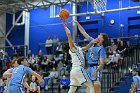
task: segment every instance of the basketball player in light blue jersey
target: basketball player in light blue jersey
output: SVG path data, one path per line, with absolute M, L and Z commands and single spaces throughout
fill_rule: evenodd
M 65 25 L 64 23 L 64 28 L 66 32 L 67 38 L 68 36 L 68 41 L 70 49 L 69 50 L 69 54 L 71 55 L 72 61 L 72 68 L 70 74 L 70 88 L 68 93 L 75 93 L 78 86 L 82 86 L 82 84 L 86 85 L 87 87 L 87 92 L 85 93 L 95 93 L 94 88 L 90 79 L 88 75 L 88 74 L 84 68 L 85 62 L 85 60 L 83 52 L 87 50 L 88 50 L 89 47 L 93 45 L 91 44 L 98 42 L 95 40 L 91 41 L 88 45 L 84 47 L 80 47 L 75 44 L 72 40 L 72 38 L 69 30 L 66 23 Z
M 135 68 L 132 70 L 133 80 L 132 85 L 130 91 L 130 93 L 140 93 L 140 81 L 139 70 Z
M 103 68 L 106 55 L 105 49 L 103 45 L 103 44 L 107 43 L 108 39 L 107 35 L 103 33 L 101 33 L 95 40 L 99 41 L 95 43 L 97 44 L 92 45 L 88 50 L 88 70 L 87 68 L 88 73 L 90 76 L 90 78 L 93 82 L 94 87 L 95 91 L 95 93 L 101 93 L 101 85 L 100 80 L 102 76 L 102 74 L 101 73 Z M 85 38 L 89 40 L 90 41 L 94 39 L 95 38 L 90 37 L 86 32 L 84 29 L 77 21 L 73 20 L 72 22 L 76 24 L 78 27 L 78 28 Z
M 9 86 L 8 93 L 24 93 L 23 89 L 22 89 L 24 84 L 29 90 L 31 88 L 26 84 L 28 83 L 24 83 L 24 79 L 26 74 L 30 74 L 36 76 L 34 77 L 38 77 L 36 78 L 41 82 L 39 83 L 43 83 L 44 82 L 40 75 L 35 72 L 30 68 L 26 66 L 23 65 L 27 64 L 27 60 L 24 58 L 20 58 L 18 59 L 14 59 L 12 62 L 12 64 L 14 68 L 8 69 L 5 73 L 4 71 L 3 77 L 6 78 L 8 77 L 12 79 L 11 80 Z

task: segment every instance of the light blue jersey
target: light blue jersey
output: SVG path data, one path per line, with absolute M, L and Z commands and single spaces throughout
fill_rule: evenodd
M 23 65 L 20 65 L 16 67 L 10 70 L 12 70 L 12 77 L 10 83 L 9 89 L 9 93 L 23 93 L 22 88 L 23 81 L 25 77 L 26 74 L 34 72 L 32 70 L 32 69 Z
M 105 50 L 102 44 L 101 46 L 94 45 L 92 46 L 88 49 L 88 64 L 94 64 L 99 63 L 99 59 L 101 58 L 105 58 L 106 54 Z M 93 40 L 93 38 L 91 37 L 89 37 L 89 41 Z
M 93 73 L 94 73 L 98 66 L 97 64 L 101 63 L 99 62 L 100 58 L 105 58 L 106 56 L 105 47 L 104 49 L 103 45 L 99 46 L 95 44 L 89 48 L 88 51 L 88 63 L 89 67 L 88 67 L 87 71 L 89 75 L 91 80 L 100 80 L 102 76 L 102 70 L 100 70 L 98 74 L 98 78 L 93 77 Z M 95 38 L 89 37 L 88 41 L 89 40 L 90 41 L 94 39 Z M 95 64 L 97 65 L 94 65 Z M 91 66 L 92 65 L 94 66 Z
M 140 93 L 140 76 L 136 75 L 137 76 L 133 76 L 133 81 L 134 83 L 138 83 L 138 86 L 136 90 L 136 93 Z

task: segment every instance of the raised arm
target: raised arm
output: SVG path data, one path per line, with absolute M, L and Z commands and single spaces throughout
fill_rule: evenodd
M 83 51 L 87 51 L 92 45 L 98 42 L 98 39 L 95 39 L 93 40 L 87 45 L 83 47 L 82 46 Z
M 71 48 L 76 47 L 73 42 L 72 39 L 70 31 L 67 26 L 67 24 L 64 24 L 64 28 L 67 36 L 68 37 L 68 41 L 70 49 L 73 49 Z
M 82 35 L 83 33 L 83 35 L 87 40 L 89 37 L 89 36 L 86 32 L 84 28 L 79 24 L 80 23 L 74 20 L 72 20 L 72 23 L 75 23 L 77 25 L 79 30 Z

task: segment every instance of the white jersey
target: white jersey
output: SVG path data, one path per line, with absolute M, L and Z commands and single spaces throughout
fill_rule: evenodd
M 85 60 L 84 55 L 82 48 L 78 47 L 77 48 L 76 52 L 71 52 L 73 51 L 69 50 L 69 54 L 71 55 L 72 61 L 72 68 L 70 74 L 70 81 L 71 81 L 70 85 L 73 86 L 80 86 L 84 83 L 87 82 L 91 82 L 89 78 L 88 74 L 84 68 L 85 64 Z M 92 93 L 94 93 L 93 91 Z M 92 86 L 92 83 L 91 84 Z
M 79 66 L 80 66 L 84 67 L 85 65 L 85 61 L 84 54 L 82 48 L 78 47 L 77 48 L 76 52 L 71 52 L 73 51 L 69 50 L 69 54 L 71 55 L 72 61 L 72 67 Z

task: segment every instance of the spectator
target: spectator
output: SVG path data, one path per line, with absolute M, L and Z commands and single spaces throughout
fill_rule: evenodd
M 117 52 L 122 56 L 120 57 L 124 57 L 126 49 L 127 49 L 127 47 L 122 40 L 118 43 L 118 45 Z
M 54 68 L 53 67 L 57 68 L 57 63 L 55 61 L 54 56 L 50 56 L 48 62 L 49 60 L 48 65 L 48 67 L 50 71 Z
M 64 89 L 66 91 L 68 91 L 68 90 L 70 86 L 70 80 L 71 79 L 67 78 L 64 74 L 62 79 L 60 79 L 60 85 L 61 93 L 64 93 Z
M 41 66 L 44 71 L 48 71 L 49 70 L 48 65 L 49 60 L 46 55 L 45 57 L 44 55 L 42 62 L 41 61 Z
M 59 56 L 57 55 L 62 54 L 63 48 L 62 44 L 59 42 L 57 47 L 56 48 L 56 55 Z
M 111 59 L 107 64 L 107 65 L 111 64 L 113 67 L 117 66 L 119 64 L 119 60 L 123 58 L 120 57 L 120 53 L 119 55 L 116 51 L 113 51 L 113 56 L 112 54 Z
M 57 45 L 58 47 L 59 38 L 56 36 L 54 36 L 53 43 L 53 53 L 55 53 L 56 49 Z
M 58 78 L 58 71 L 56 71 L 56 70 L 53 66 L 53 70 L 51 71 L 50 72 L 50 73 L 49 77 L 54 78 Z
M 117 45 L 113 42 L 112 41 L 111 46 L 107 47 L 109 48 L 108 53 L 110 55 L 112 55 L 114 50 L 115 52 L 117 48 Z
M 46 41 L 46 45 L 45 45 L 47 53 L 48 54 L 52 54 L 52 43 L 53 43 L 51 38 L 50 37 L 49 35 L 48 38 Z
M 28 93 L 40 93 L 40 88 L 39 84 L 36 80 L 36 78 L 37 77 L 33 76 L 31 77 L 31 81 L 29 81 L 30 91 L 28 88 L 27 92 L 28 90 Z

